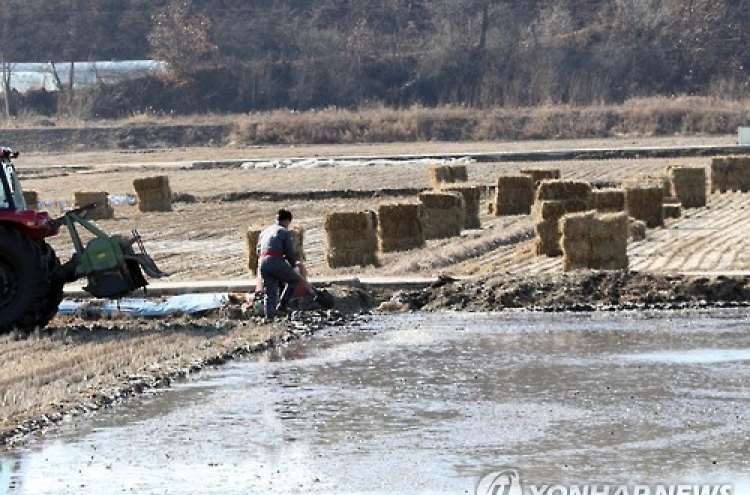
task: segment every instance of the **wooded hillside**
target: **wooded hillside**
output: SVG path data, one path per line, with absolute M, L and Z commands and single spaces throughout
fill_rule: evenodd
M 5 64 L 34 61 L 109 60 L 156 58 L 170 62 L 171 79 L 126 87 L 123 102 L 143 100 L 146 89 L 150 106 L 167 111 L 244 111 L 276 108 L 307 109 L 333 106 L 351 108 L 377 103 L 393 106 L 453 104 L 479 108 L 560 103 L 579 105 L 621 102 L 634 97 L 661 95 L 711 95 L 729 99 L 747 97 L 750 80 L 750 0 L 168 0 L 5 0 L 0 4 L 1 54 Z

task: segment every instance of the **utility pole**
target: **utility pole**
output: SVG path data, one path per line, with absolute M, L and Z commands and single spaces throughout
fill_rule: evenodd
M 2 78 L 3 92 L 4 106 L 6 119 L 10 120 L 10 104 L 9 100 L 10 96 L 10 74 L 8 73 L 10 69 L 6 64 L 4 54 L 4 50 L 0 54 L 0 65 L 2 65 Z M 0 17 L 0 40 L 6 40 L 6 27 L 7 21 L 6 11 L 4 8 L 2 12 L 2 17 Z
M 2 78 L 3 92 L 4 106 L 6 119 L 10 120 L 10 106 L 9 102 L 10 94 L 10 83 L 9 85 L 10 77 L 10 73 L 9 68 L 6 63 L 4 58 L 4 54 L 0 52 L 0 63 L 2 66 Z M 4 35 L 3 38 L 0 39 L 4 39 Z

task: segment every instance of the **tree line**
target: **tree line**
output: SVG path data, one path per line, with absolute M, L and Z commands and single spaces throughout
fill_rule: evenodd
M 531 106 L 550 104 L 590 105 L 658 95 L 712 95 L 735 100 L 747 96 L 750 79 L 750 0 L 197 0 L 5 0 L 0 7 L 0 57 L 7 68 L 12 62 L 94 60 L 160 59 L 169 62 L 169 76 L 158 81 L 115 88 L 99 88 L 101 95 L 118 95 L 116 111 L 103 102 L 98 106 L 117 113 L 141 110 L 127 106 L 139 105 L 166 111 L 247 111 L 286 108 L 300 110 L 330 107 L 357 108 L 377 104 L 395 107 L 457 105 L 477 108 Z

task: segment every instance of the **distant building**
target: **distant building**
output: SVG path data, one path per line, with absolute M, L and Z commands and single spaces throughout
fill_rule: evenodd
M 166 63 L 161 61 L 148 60 L 73 62 L 73 85 L 74 89 L 100 84 L 108 84 L 160 74 L 166 72 Z M 21 93 L 35 90 L 55 91 L 59 89 L 57 79 L 66 87 L 69 82 L 71 62 L 47 62 L 45 63 L 8 63 L 6 70 L 10 70 L 10 88 Z M 4 73 L 3 67 L 0 67 L 0 76 Z M 0 94 L 4 91 L 0 83 Z

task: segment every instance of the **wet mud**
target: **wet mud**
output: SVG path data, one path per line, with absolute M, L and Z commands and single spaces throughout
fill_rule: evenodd
M 426 289 L 405 294 L 411 308 L 424 310 L 498 311 L 521 308 L 542 311 L 581 311 L 639 309 L 686 309 L 698 307 L 721 307 L 746 306 L 750 300 L 750 276 L 694 276 L 679 274 L 642 273 L 631 271 L 604 271 L 600 272 L 572 272 L 548 276 L 543 275 L 529 276 L 515 274 L 486 276 L 463 281 L 445 277 Z

